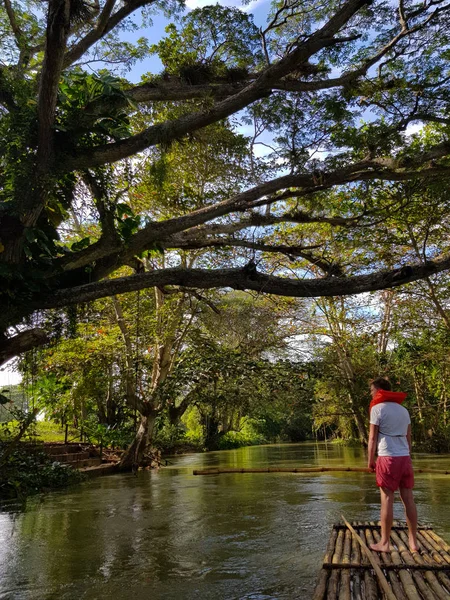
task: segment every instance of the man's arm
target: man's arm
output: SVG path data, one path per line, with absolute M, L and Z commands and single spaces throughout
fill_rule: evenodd
M 370 424 L 369 440 L 368 445 L 368 468 L 372 473 L 375 469 L 375 454 L 377 445 L 379 426 L 374 424 Z
M 409 448 L 409 452 L 411 456 L 412 448 L 411 431 L 411 424 L 409 424 L 408 427 L 407 431 L 407 435 L 406 435 Z

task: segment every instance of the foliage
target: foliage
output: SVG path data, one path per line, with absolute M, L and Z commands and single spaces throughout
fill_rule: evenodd
M 0 498 L 6 498 L 17 497 L 24 500 L 26 496 L 77 483 L 83 480 L 83 475 L 70 467 L 53 461 L 43 452 L 26 444 L 18 447 L 8 458 L 6 463 L 2 465 L 0 476 Z M 7 445 L 5 441 L 0 441 L 0 461 L 2 461 L 2 455 Z
M 314 402 L 314 419 L 340 435 L 365 440 L 365 373 L 395 369 L 412 391 L 421 440 L 446 428 L 446 419 L 436 418 L 435 404 L 447 407 L 447 374 L 443 364 L 422 347 L 423 366 L 407 351 L 402 366 L 393 349 L 411 341 L 413 326 L 402 335 L 400 321 L 407 315 L 450 330 L 447 284 L 439 275 L 449 270 L 448 222 L 449 130 L 449 2 L 400 2 L 398 7 L 382 2 L 271 2 L 266 24 L 257 29 L 248 11 L 211 5 L 184 13 L 180 1 L 72 2 L 70 12 L 51 0 L 43 6 L 32 1 L 26 4 L 6 2 L 0 11 L 0 362 L 58 339 L 60 343 L 21 368 L 31 376 L 38 405 L 62 423 L 88 423 L 94 437 L 101 440 L 141 419 L 148 431 L 137 435 L 128 456 L 138 456 L 155 420 L 164 417 L 174 426 L 189 405 L 198 406 L 208 444 L 238 428 L 244 415 L 260 420 L 269 435 L 307 435 Z M 342 300 L 313 302 L 309 300 L 391 290 L 419 281 L 417 286 L 378 302 L 398 304 L 384 311 L 379 333 L 374 326 L 376 307 L 361 314 Z M 152 46 L 139 33 L 133 43 L 128 34 L 148 25 L 156 12 L 171 19 L 164 38 Z M 155 53 L 164 65 L 163 73 L 147 73 L 139 86 L 125 78 L 127 69 Z M 324 367 L 320 375 L 292 357 L 299 334 L 316 348 L 307 362 Z M 325 415 L 317 396 L 337 407 L 347 401 L 351 415 Z M 244 305 L 242 290 L 266 296 L 266 302 Z M 304 297 L 303 304 L 284 305 L 274 295 Z M 206 306 L 216 308 L 226 295 L 221 320 L 207 314 Z M 142 312 L 123 294 L 148 289 L 137 301 Z M 76 334 L 74 312 L 63 307 L 80 304 Z M 409 293 L 421 298 L 421 302 L 408 302 Z M 209 290 L 239 290 L 236 295 Z
M 16 408 L 10 410 L 15 421 L 0 424 L 0 498 L 16 497 L 23 499 L 28 495 L 71 484 L 82 480 L 82 475 L 70 467 L 52 461 L 50 457 L 46 455 L 35 441 L 35 412 L 28 413 Z M 26 435 L 29 441 L 25 444 L 21 441 Z
M 223 450 L 242 447 L 243 446 L 259 445 L 267 443 L 267 439 L 261 434 L 259 424 L 250 419 L 246 419 L 242 427 L 240 427 L 239 431 L 230 431 L 226 433 L 220 438 L 219 445 L 219 449 Z

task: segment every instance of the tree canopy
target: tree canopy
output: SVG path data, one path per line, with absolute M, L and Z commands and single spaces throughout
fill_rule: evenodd
M 353 294 L 399 286 L 450 269 L 450 255 L 440 228 L 447 215 L 447 180 L 449 173 L 449 3 L 444 0 L 386 2 L 362 0 L 339 2 L 273 2 L 265 27 L 256 27 L 249 13 L 216 5 L 184 14 L 181 2 L 145 0 L 86 2 L 82 0 L 4 1 L 0 9 L 0 302 L 0 362 L 49 339 L 40 319 L 32 314 L 148 287 L 198 289 L 226 287 L 288 296 L 311 297 Z M 153 46 L 143 38 L 134 43 L 123 40 L 125 30 L 147 24 L 156 10 L 172 19 L 165 38 Z M 115 73 L 156 53 L 165 67 L 161 73 L 148 73 L 135 85 Z M 421 247 L 412 233 L 424 237 Z

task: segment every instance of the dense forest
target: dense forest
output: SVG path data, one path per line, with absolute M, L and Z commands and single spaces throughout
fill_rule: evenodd
M 438 282 L 432 285 L 440 304 L 434 306 L 428 283 L 349 299 L 283 300 L 262 296 L 252 297 L 242 292 L 214 292 L 203 298 L 196 294 L 172 294 L 163 299 L 161 292 L 144 291 L 94 302 L 73 315 L 71 335 L 54 343 L 51 347 L 28 352 L 16 362 L 23 375 L 23 383 L 12 391 L 15 406 L 41 412 L 45 418 L 69 429 L 73 438 L 125 448 L 132 441 L 137 425 L 138 411 L 130 407 L 129 394 L 156 398 L 150 444 L 166 453 L 184 449 L 211 450 L 249 444 L 312 439 L 353 441 L 367 445 L 369 381 L 372 376 L 388 376 L 394 388 L 408 392 L 407 408 L 411 411 L 415 448 L 436 451 L 450 451 L 447 397 L 449 392 L 448 368 L 449 330 L 436 307 L 445 304 L 446 286 Z
M 367 442 L 368 381 L 372 376 L 388 375 L 396 389 L 407 391 L 416 442 L 437 450 L 448 449 L 448 348 L 450 344 L 448 216 L 449 140 L 449 4 L 442 0 L 385 2 L 362 0 L 326 3 L 273 1 L 260 27 L 249 10 L 215 5 L 188 11 L 179 1 L 134 0 L 18 2 L 4 1 L 0 16 L 0 363 L 13 359 L 24 377 L 24 405 L 15 409 L 18 422 L 14 444 L 39 413 L 103 442 L 128 447 L 120 462 L 124 469 L 141 464 L 149 446 L 172 447 L 177 440 L 211 449 L 258 441 L 336 438 Z M 153 41 L 137 34 L 148 29 L 155 14 L 167 20 L 165 36 Z M 149 63 L 137 84 L 128 75 L 132 68 Z M 9 404 L 8 390 L 0 398 Z

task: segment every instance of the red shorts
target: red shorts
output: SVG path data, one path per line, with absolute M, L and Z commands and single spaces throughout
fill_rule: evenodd
M 399 488 L 408 488 L 412 489 L 414 486 L 414 476 L 411 458 L 410 456 L 391 457 L 389 456 L 378 456 L 376 463 L 376 483 L 378 487 L 386 488 L 394 492 Z

